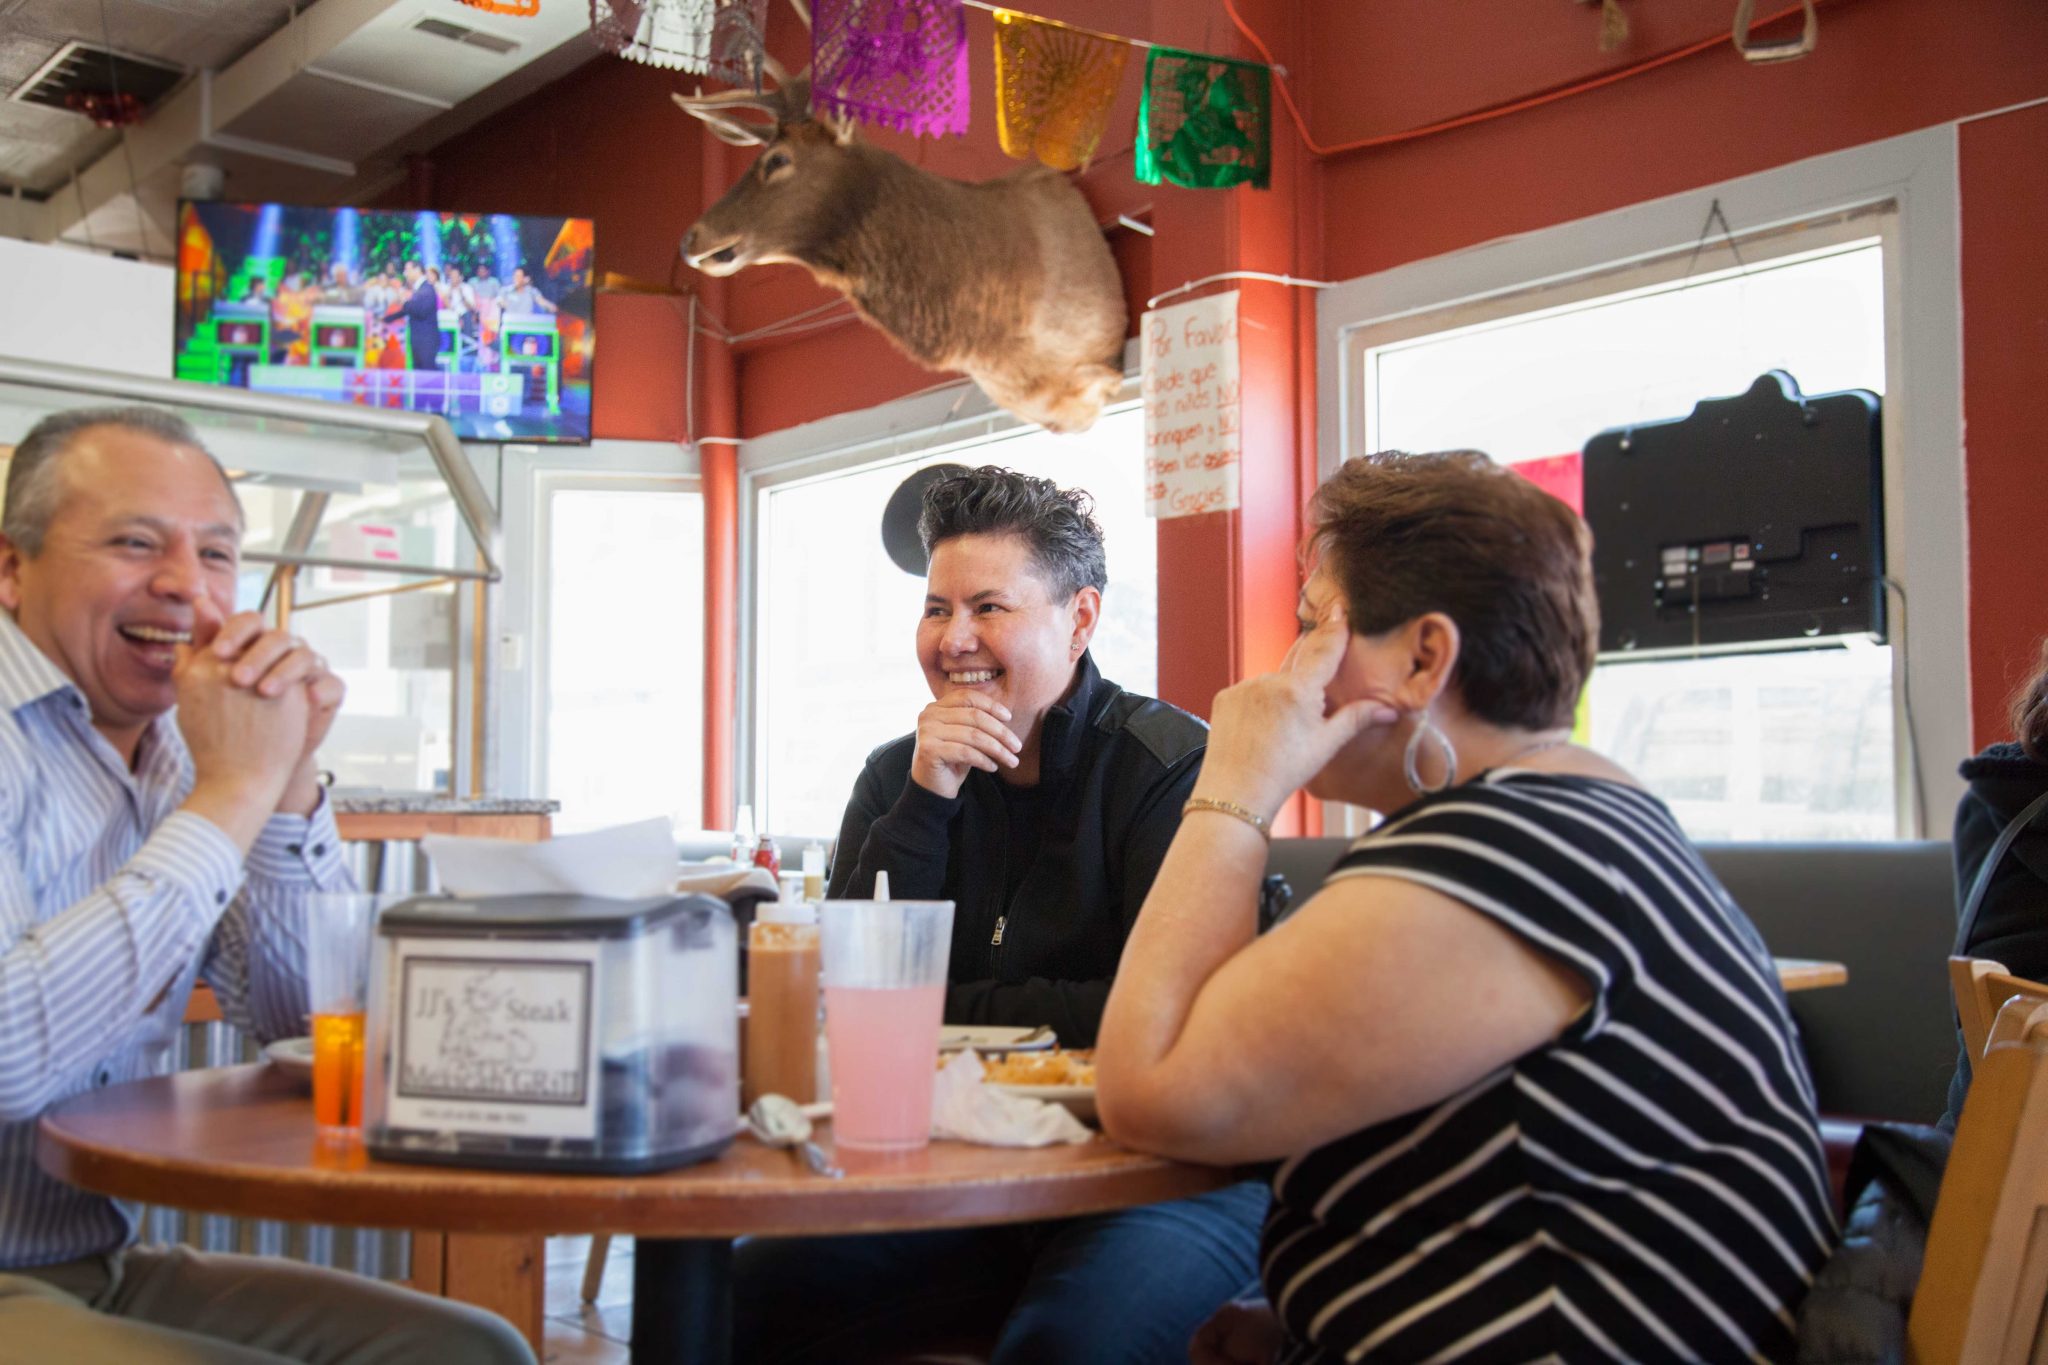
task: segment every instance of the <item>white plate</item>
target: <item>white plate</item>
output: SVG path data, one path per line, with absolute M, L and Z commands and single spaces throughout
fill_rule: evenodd
M 310 1083 L 313 1072 L 313 1041 L 309 1036 L 276 1040 L 264 1047 L 263 1054 L 267 1060 L 293 1078 Z
M 1002 1026 L 942 1025 L 939 1040 L 939 1051 L 950 1052 L 972 1047 L 979 1052 L 1036 1051 L 1049 1050 L 1057 1045 L 1057 1035 L 1048 1029 Z
M 1096 1094 L 1094 1087 L 1077 1085 L 1011 1085 L 989 1082 L 999 1089 L 1011 1094 L 1058 1103 L 1070 1110 L 1078 1120 L 1092 1124 L 1097 1121 Z

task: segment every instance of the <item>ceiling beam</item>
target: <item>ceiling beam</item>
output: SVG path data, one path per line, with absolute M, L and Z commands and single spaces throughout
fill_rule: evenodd
M 0 196 L 0 237 L 4 237 L 37 242 L 48 242 L 57 235 L 46 228 L 49 206 L 47 201 L 31 199 L 18 192 Z
M 138 185 L 183 162 L 208 143 L 248 152 L 246 141 L 215 132 L 242 116 L 393 6 L 399 0 L 320 0 L 227 68 L 187 82 L 145 121 L 124 131 L 124 141 L 77 173 L 76 191 L 54 196 L 44 206 L 32 240 L 50 241 L 64 234 L 92 211 L 131 193 L 131 174 Z M 352 176 L 354 167 L 337 161 L 331 168 L 337 175 Z M 290 150 L 265 147 L 266 153 Z

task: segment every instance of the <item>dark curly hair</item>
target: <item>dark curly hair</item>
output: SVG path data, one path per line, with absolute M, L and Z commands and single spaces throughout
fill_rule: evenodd
M 983 466 L 938 480 L 925 490 L 918 530 L 927 555 L 942 541 L 965 535 L 1019 535 L 1029 544 L 1034 562 L 1057 601 L 1068 600 L 1083 587 L 1106 588 L 1106 563 L 1102 529 L 1093 516 L 1092 497 L 1080 489 L 1063 490 L 1050 481 L 994 466 Z
M 2048 638 L 2043 638 L 2040 657 L 2034 672 L 2016 691 L 2011 700 L 2011 716 L 2015 737 L 2028 757 L 2039 763 L 2048 764 Z

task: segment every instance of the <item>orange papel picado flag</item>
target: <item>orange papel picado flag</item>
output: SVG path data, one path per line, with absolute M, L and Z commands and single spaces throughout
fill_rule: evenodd
M 1014 159 L 1036 159 L 1056 169 L 1070 170 L 1087 164 L 1103 135 L 1128 55 L 1126 45 L 1085 30 L 1000 8 L 994 12 L 996 86 L 999 140 L 1003 151 Z

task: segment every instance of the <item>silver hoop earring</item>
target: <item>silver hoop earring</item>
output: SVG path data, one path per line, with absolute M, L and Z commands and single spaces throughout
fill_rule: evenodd
M 1457 753 L 1448 738 L 1433 722 L 1426 711 L 1417 713 L 1415 725 L 1404 751 L 1404 777 L 1411 790 L 1418 795 L 1428 795 L 1444 790 L 1457 783 Z M 1444 780 L 1436 786 L 1428 786 L 1422 781 L 1417 760 L 1424 735 L 1430 736 L 1443 752 L 1445 772 Z

